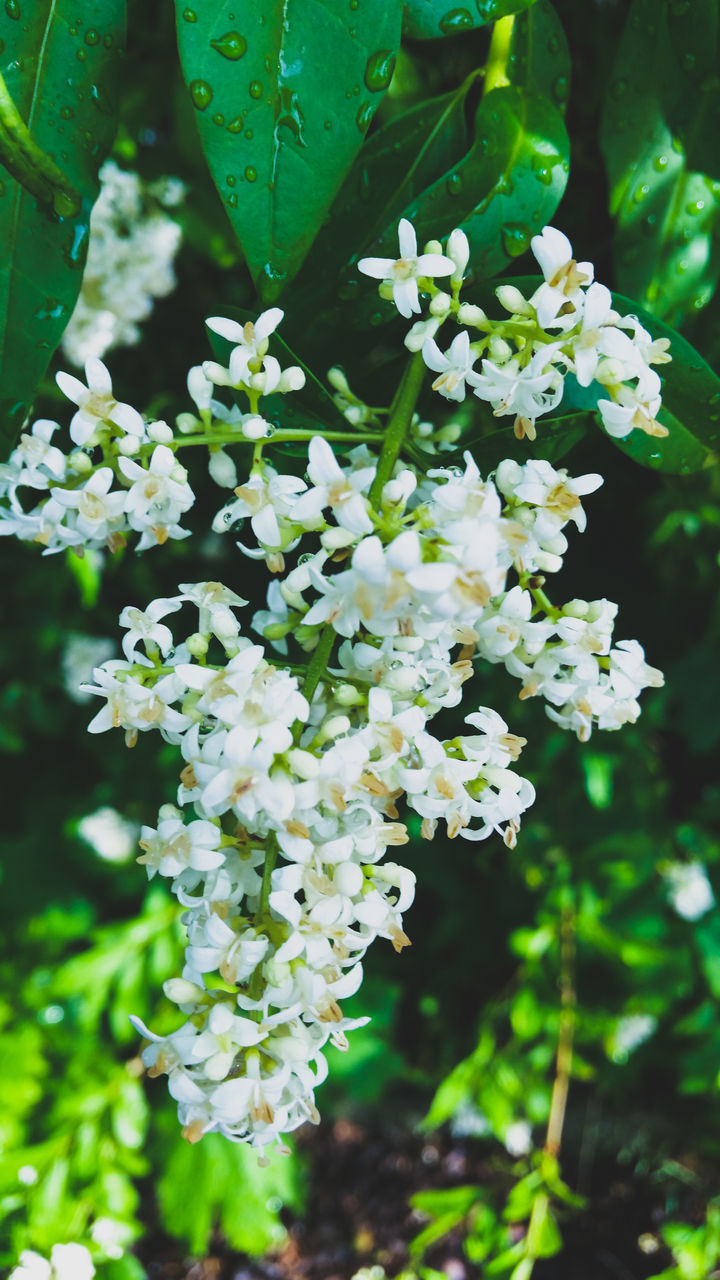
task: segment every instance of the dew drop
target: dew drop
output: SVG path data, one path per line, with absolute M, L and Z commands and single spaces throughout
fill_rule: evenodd
M 251 141 L 254 135 L 252 129 L 246 129 L 244 133 L 245 138 Z
M 255 100 L 259 100 L 263 94 L 263 87 L 260 81 L 252 81 L 249 86 L 249 95 Z
M 194 105 L 198 110 L 203 111 L 207 109 L 213 97 L 213 92 L 208 83 L 200 79 L 196 79 L 190 82 L 189 88 Z
M 474 20 L 469 10 L 462 8 L 456 8 L 446 13 L 439 21 L 439 28 L 445 34 L 452 34 L 457 31 L 469 29 L 474 25 Z
M 359 7 L 359 0 L 350 0 L 349 6 L 352 11 L 357 11 Z
M 233 30 L 228 32 L 220 38 L 211 41 L 211 47 L 227 59 L 232 61 L 236 61 L 243 57 L 247 49 L 247 40 L 238 32 Z
M 623 79 L 619 79 L 612 84 L 611 91 L 611 95 L 615 100 L 619 100 L 624 97 L 627 91 L 627 81 Z
M 229 195 L 227 202 L 229 206 L 233 208 L 237 207 L 238 203 L 238 197 L 236 193 L 233 193 Z
M 359 108 L 356 114 L 356 124 L 361 133 L 364 134 L 369 126 L 374 113 L 374 107 L 368 103 L 364 103 Z
M 83 48 L 79 48 L 76 53 L 76 58 L 82 62 L 86 60 L 87 56 L 87 51 Z
M 530 229 L 523 223 L 510 222 L 502 225 L 501 234 L 503 247 L 508 257 L 518 257 L 528 249 L 531 237 Z
M 333 121 L 327 118 L 324 122 L 324 129 L 327 131 L 331 131 L 333 126 Z
M 21 15 L 20 5 L 17 0 L 5 0 L 5 11 L 8 17 L 14 20 L 19 20 Z
M 385 49 L 380 49 L 371 54 L 365 67 L 364 78 L 367 88 L 372 92 L 380 92 L 386 89 L 392 78 L 396 60 L 396 56 L 392 51 Z
M 224 125 L 225 121 L 225 116 L 221 113 L 217 113 L 213 115 L 212 120 L 215 125 L 220 126 Z
M 63 120 L 71 120 L 74 116 L 74 112 L 72 108 L 68 106 L 63 106 L 60 110 L 59 114 Z
M 227 127 L 227 131 L 233 134 L 237 134 L 242 131 L 244 122 L 242 116 L 238 116 L 231 120 Z
M 553 35 L 548 38 L 547 47 L 548 51 L 551 55 L 555 55 L 559 52 L 560 46 L 560 42 L 556 36 Z
M 667 168 L 669 161 L 668 155 L 660 154 L 653 158 L 653 168 L 658 172 L 662 172 Z
M 113 42 L 113 38 L 111 34 L 106 34 L 103 38 L 103 43 L 104 47 L 108 49 L 112 47 Z
M 446 188 L 448 195 L 453 196 L 459 195 L 461 193 L 464 184 L 462 175 L 457 173 L 451 173 L 446 180 Z
M 553 82 L 552 87 L 552 93 L 557 103 L 562 104 L 568 101 L 570 86 L 568 78 L 564 76 L 557 76 Z
M 553 180 L 552 166 L 549 162 L 549 157 L 542 155 L 533 155 L 531 162 L 531 167 L 537 179 L 545 185 L 551 185 Z
M 232 174 L 227 174 L 226 177 L 226 182 L 228 186 L 233 187 L 236 185 L 236 177 Z
M 86 31 L 84 38 L 86 44 L 90 46 L 96 46 L 100 41 L 100 36 L 97 30 L 91 28 Z
M 700 199 L 691 202 L 686 205 L 686 212 L 692 216 L 699 214 L 704 209 L 705 205 L 704 200 Z
M 244 171 L 244 175 L 246 180 L 251 183 L 256 181 L 257 177 L 257 173 L 255 169 L 251 166 L 247 166 Z
M 688 270 L 689 264 L 688 260 L 682 259 L 677 262 L 676 267 L 676 274 L 682 275 Z
M 190 8 L 186 8 L 183 12 L 182 16 L 185 21 L 189 23 L 195 23 L 197 20 L 197 15 L 195 11 Z
M 650 188 L 648 184 L 642 184 L 635 189 L 633 196 L 635 203 L 641 203 L 646 199 L 650 192 Z

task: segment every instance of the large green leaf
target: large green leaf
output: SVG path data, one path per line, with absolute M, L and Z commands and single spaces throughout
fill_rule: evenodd
M 183 70 L 194 105 L 204 151 L 259 292 L 264 299 L 274 299 L 302 263 L 361 143 L 378 103 L 391 78 L 400 35 L 401 0 L 355 0 L 340 7 L 325 0 L 246 0 L 241 8 L 234 0 L 200 0 L 190 7 L 182 0 L 176 0 L 178 35 Z
M 703 125 L 709 92 L 696 92 L 698 86 L 688 79 L 687 68 L 696 65 L 695 57 L 682 52 L 683 44 L 673 25 L 673 6 L 653 0 L 634 0 L 618 51 L 604 109 L 600 138 L 610 181 L 610 209 L 616 219 L 615 253 L 617 285 L 653 313 L 677 325 L 711 299 L 720 273 L 720 261 L 715 230 L 720 209 L 720 189 L 707 173 L 693 168 L 710 150 L 696 147 L 696 126 Z M 714 49 L 713 30 L 708 26 L 709 46 Z M 717 137 L 717 120 L 715 116 L 713 139 Z M 704 0 L 699 0 L 698 9 L 705 8 Z
M 552 98 L 562 111 L 567 101 L 570 90 L 571 56 L 566 35 L 551 0 L 536 0 L 532 7 L 517 17 L 513 27 L 508 60 L 508 76 L 513 85 L 526 88 L 530 92 Z
M 59 216 L 51 202 L 32 194 L 6 172 L 0 185 L 0 240 L 3 264 L 0 273 L 0 434 L 6 450 L 14 441 L 36 387 L 63 332 L 79 292 L 87 244 L 89 215 L 97 190 L 97 170 L 111 144 L 115 130 L 114 84 L 117 61 L 124 47 L 126 0 L 9 0 L 0 13 L 0 66 L 10 95 L 35 144 L 58 166 L 81 197 L 81 209 L 73 216 Z
M 474 0 L 473 7 L 453 4 L 453 0 L 405 0 L 403 26 L 405 34 L 416 39 L 426 39 L 452 35 L 493 22 L 507 15 L 519 13 L 529 8 L 536 0 Z

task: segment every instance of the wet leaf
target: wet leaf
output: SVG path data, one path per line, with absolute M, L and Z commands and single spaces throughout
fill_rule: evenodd
M 113 140 L 116 125 L 115 78 L 125 36 L 125 0 L 14 0 L 0 11 L 0 67 L 9 93 L 35 144 L 56 163 L 82 198 L 80 211 L 73 216 L 59 216 L 50 202 L 38 198 L 0 167 L 0 240 L 4 265 L 0 271 L 0 418 L 5 453 L 12 446 L 28 410 L 34 392 L 67 323 L 79 292 L 87 245 L 89 216 L 98 188 L 97 171 Z
M 403 33 L 415 39 L 425 39 L 453 35 L 491 23 L 507 15 L 519 13 L 529 8 L 536 0 L 475 0 L 467 5 L 455 4 L 450 0 L 404 0 Z
M 564 29 L 550 0 L 536 0 L 532 7 L 517 17 L 513 29 L 508 61 L 508 74 L 512 85 L 547 97 L 554 101 L 560 110 L 564 110 L 570 92 L 571 55 Z
M 637 299 L 647 310 L 677 326 L 707 303 L 713 295 L 720 272 L 720 257 L 714 232 L 720 210 L 720 183 L 712 179 L 712 162 L 701 170 L 695 167 L 711 157 L 711 149 L 696 147 L 696 133 L 704 134 L 707 123 L 707 94 L 696 92 L 697 81 L 688 74 L 700 58 L 683 50 L 684 41 L 673 20 L 672 5 L 658 5 L 652 0 L 634 0 L 609 82 L 600 136 L 610 184 L 610 210 L 616 219 L 615 248 L 616 280 L 622 291 Z M 718 131 L 720 100 L 718 95 L 714 138 Z M 712 29 L 705 30 L 712 47 Z
M 207 160 L 261 297 L 273 300 L 299 269 L 359 148 L 384 90 L 390 82 L 400 38 L 401 0 L 365 0 L 342 8 L 321 2 L 309 5 L 298 0 L 250 0 L 240 9 L 228 0 L 194 9 L 176 0 L 178 35 L 181 59 Z

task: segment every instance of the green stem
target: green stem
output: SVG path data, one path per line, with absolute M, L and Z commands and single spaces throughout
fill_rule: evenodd
M 515 19 L 513 14 L 499 19 L 494 23 L 487 64 L 485 70 L 485 79 L 483 91 L 483 98 L 494 89 L 508 86 L 510 82 L 507 72 L 507 64 Z
M 302 688 L 302 692 L 310 704 L 318 685 L 326 670 L 336 636 L 334 628 L 328 624 L 321 633 L 317 644 L 307 669 L 307 673 Z
M 259 442 L 264 445 L 274 445 L 280 443 L 294 441 L 308 441 L 318 435 L 328 440 L 359 443 L 368 442 L 377 442 L 380 438 L 378 431 L 372 433 L 353 431 L 331 431 L 323 432 L 299 429 L 280 429 Z M 236 431 L 218 432 L 198 434 L 176 438 L 172 447 L 177 448 L 189 446 L 223 444 L 254 445 L 258 442 L 246 439 L 242 434 Z M 143 446 L 142 450 L 150 450 L 150 446 Z
M 421 353 L 417 352 L 413 356 L 405 371 L 392 405 L 374 480 L 369 493 L 370 502 L 375 509 L 379 508 L 383 488 L 391 476 L 396 461 L 400 453 L 406 434 L 411 422 L 425 373 L 425 367 Z
M 34 141 L 13 100 L 9 93 L 2 75 L 0 75 L 0 159 L 2 163 L 19 183 L 42 202 L 51 206 L 57 215 L 64 218 L 76 216 L 81 209 L 82 197 L 63 172 L 47 154 Z

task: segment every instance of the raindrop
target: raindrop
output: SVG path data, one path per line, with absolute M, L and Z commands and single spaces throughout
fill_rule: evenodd
M 349 6 L 352 11 L 356 11 L 359 7 L 359 0 L 350 0 Z
M 19 20 L 21 15 L 21 9 L 18 0 L 5 0 L 5 10 L 8 17 L 15 20 Z
M 687 270 L 689 266 L 689 262 L 685 259 L 681 259 L 676 265 L 676 273 L 679 275 L 683 275 Z
M 211 41 L 211 47 L 227 59 L 232 61 L 236 61 L 243 57 L 247 49 L 247 41 L 238 31 L 230 31 L 221 37 Z
M 476 0 L 476 7 L 481 18 L 485 21 L 490 21 L 495 18 L 497 11 L 497 0 Z
M 84 255 L 89 228 L 86 224 L 76 224 L 73 229 L 72 236 L 67 247 L 63 251 L 63 256 L 68 265 L 73 269 L 81 269 L 84 263 Z
M 63 106 L 59 113 L 62 119 L 67 120 L 71 120 L 74 116 L 74 112 L 72 108 L 68 106 Z
M 547 44 L 548 52 L 552 55 L 558 54 L 560 47 L 560 43 L 557 37 L 553 35 L 548 40 Z
M 241 132 L 243 128 L 243 120 L 242 116 L 238 116 L 231 121 L 227 126 L 227 130 L 233 134 L 237 134 Z
M 263 87 L 260 81 L 252 81 L 249 86 L 249 94 L 255 101 L 261 98 L 263 94 Z
M 567 102 L 569 95 L 570 87 L 568 78 L 564 76 L 557 76 L 553 82 L 552 91 L 554 98 L 560 104 Z
M 113 38 L 111 34 L 106 34 L 103 38 L 103 43 L 104 47 L 108 49 L 112 47 L 113 42 Z
M 99 85 L 93 84 L 89 88 L 88 95 L 89 99 L 101 114 L 109 116 L 113 115 L 113 108 L 103 89 Z
M 324 121 L 324 129 L 329 132 L 333 126 L 332 120 L 328 119 Z
M 650 193 L 650 188 L 648 184 L 642 184 L 635 189 L 633 196 L 635 203 L 642 203 Z
M 189 23 L 195 23 L 197 20 L 197 15 L 195 11 L 190 8 L 186 8 L 183 12 L 182 16 L 185 21 Z
M 690 215 L 697 215 L 704 209 L 705 205 L 704 200 L 700 199 L 691 202 L 686 205 L 686 212 Z
M 252 183 L 256 181 L 257 177 L 257 171 L 251 166 L 245 167 L 244 175 L 247 181 Z
M 87 57 L 87 51 L 83 48 L 81 48 L 76 51 L 76 56 L 79 61 L 85 61 Z
M 254 135 L 252 129 L 246 129 L 244 133 L 245 138 L 251 141 Z
M 90 46 L 96 46 L 100 41 L 100 34 L 94 29 L 91 28 L 86 31 L 84 38 L 86 44 Z
M 227 202 L 229 206 L 233 208 L 237 207 L 238 203 L 238 197 L 236 193 L 232 193 L 228 198 Z
M 457 31 L 471 28 L 474 24 L 474 20 L 469 10 L 462 8 L 456 8 L 445 14 L 439 21 L 439 28 L 445 34 L 451 34 Z
M 653 167 L 658 172 L 662 172 L 667 168 L 669 161 L 668 155 L 660 154 L 653 158 Z
M 545 185 L 551 185 L 553 180 L 552 166 L 548 163 L 549 157 L 542 155 L 533 155 L 531 162 L 531 166 L 537 179 Z
M 214 124 L 220 126 L 224 125 L 225 121 L 225 116 L 221 113 L 216 113 L 212 118 Z
M 352 95 L 355 96 L 359 96 L 360 90 L 360 86 L 356 84 L 356 85 L 353 86 L 352 91 Z
M 385 49 L 380 49 L 371 54 L 367 62 L 364 74 L 365 85 L 372 92 L 380 92 L 386 89 L 392 78 L 396 60 L 396 56 L 392 51 Z
M 694 70 L 696 61 L 695 55 L 686 52 L 681 59 L 681 64 L 683 71 L 689 73 Z
M 227 174 L 226 177 L 226 182 L 228 186 L 233 187 L 236 185 L 236 177 L 232 174 Z
M 207 82 L 197 79 L 190 82 L 189 88 L 194 105 L 198 110 L 203 111 L 207 109 L 213 97 L 213 91 Z
M 359 108 L 356 114 L 356 124 L 361 133 L 365 133 L 370 123 L 374 113 L 374 107 L 368 103 L 364 103 Z
M 446 190 L 450 196 L 455 196 L 460 194 L 463 188 L 463 180 L 462 175 L 455 173 L 451 173 L 446 180 Z
M 526 224 L 510 222 L 503 225 L 501 231 L 502 245 L 508 257 L 518 257 L 528 249 L 531 237 L 531 233 Z
M 299 105 L 297 93 L 286 85 L 280 87 L 280 111 L 277 121 L 277 126 L 284 125 L 290 130 L 297 145 L 304 147 L 307 145 L 303 134 L 304 124 L 304 116 Z
M 644 220 L 642 226 L 645 233 L 649 235 L 653 235 L 657 220 L 657 216 L 654 214 L 649 214 Z

